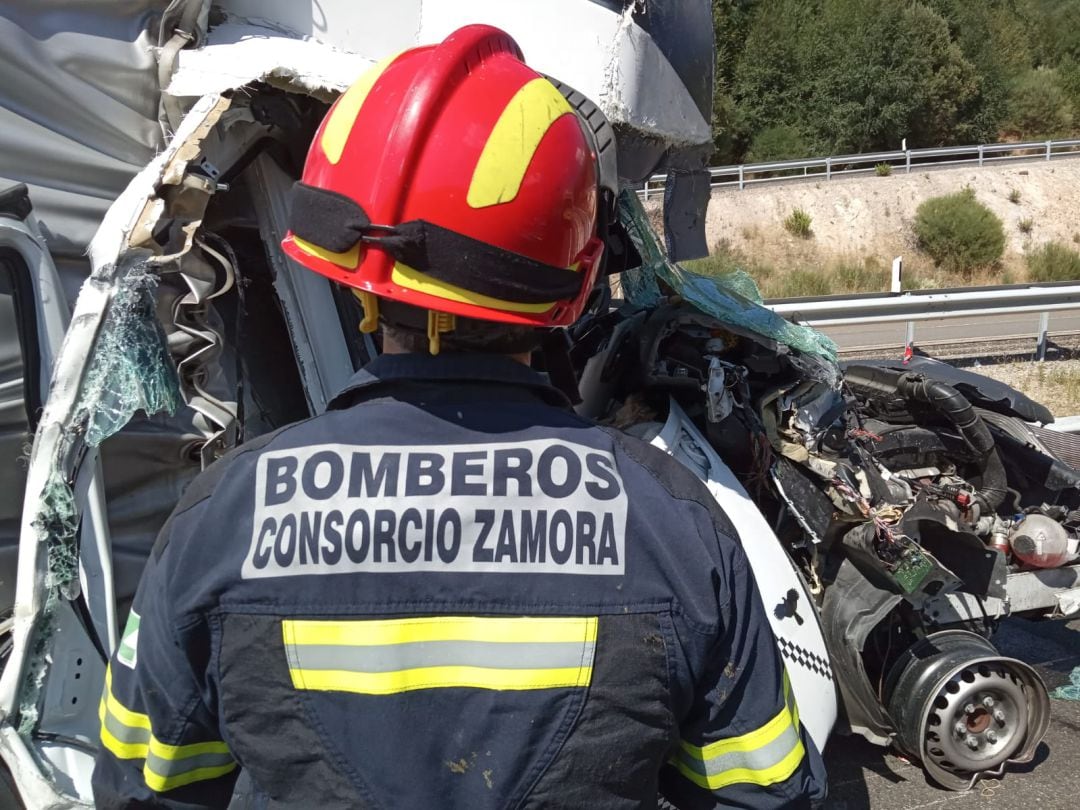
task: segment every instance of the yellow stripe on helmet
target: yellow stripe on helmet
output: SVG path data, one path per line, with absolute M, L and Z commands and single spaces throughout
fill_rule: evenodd
M 360 264 L 360 246 L 359 242 L 347 251 L 342 253 L 336 253 L 304 240 L 294 234 L 292 238 L 293 244 L 303 252 L 346 269 L 354 269 Z
M 574 114 L 572 108 L 557 88 L 545 78 L 536 78 L 523 86 L 508 103 L 491 132 L 475 168 L 467 196 L 467 202 L 473 208 L 481 208 L 512 201 L 517 195 L 528 167 L 541 141 L 553 123 L 563 115 Z
M 371 89 L 387 67 L 396 59 L 400 53 L 381 60 L 358 78 L 338 100 L 325 124 L 320 141 L 320 146 L 331 164 L 338 164 L 359 112 Z
M 457 286 L 434 278 L 400 262 L 396 262 L 392 272 L 392 281 L 404 288 L 452 301 L 509 312 L 533 314 L 548 312 L 557 302 L 530 304 L 511 302 L 472 292 Z

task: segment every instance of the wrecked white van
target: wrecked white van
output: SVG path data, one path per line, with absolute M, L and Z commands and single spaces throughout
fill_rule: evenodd
M 1031 667 L 999 655 L 989 639 L 1002 616 L 1077 609 L 1080 443 L 1041 431 L 1051 414 L 1016 392 L 941 364 L 840 366 L 829 339 L 760 307 L 738 277 L 719 282 L 687 273 L 673 261 L 703 254 L 713 56 L 710 5 L 700 0 L 550 0 L 541 7 L 521 0 L 292 3 L 248 0 L 140 0 L 122 5 L 91 0 L 43 14 L 40 3 L 14 2 L 1 20 L 7 69 L 22 78 L 0 90 L 0 228 L 0 481 L 0 751 L 22 803 L 34 809 L 88 806 L 104 670 L 157 531 L 192 478 L 233 446 L 323 409 L 339 385 L 379 347 L 360 331 L 356 301 L 314 274 L 294 269 L 277 247 L 285 230 L 286 192 L 299 175 L 309 139 L 332 99 L 373 61 L 420 42 L 437 41 L 464 22 L 492 22 L 513 34 L 533 64 L 597 102 L 617 143 L 620 219 L 627 232 L 616 299 L 599 289 L 589 316 L 566 334 L 585 413 L 635 433 L 671 453 L 703 478 L 742 534 L 807 728 L 821 748 L 835 727 L 906 749 L 944 786 L 956 790 L 1031 757 L 1049 722 L 1047 692 Z M 633 191 L 656 171 L 666 171 L 665 248 L 660 245 Z M 1036 532 L 1061 548 L 1052 565 L 1027 551 Z

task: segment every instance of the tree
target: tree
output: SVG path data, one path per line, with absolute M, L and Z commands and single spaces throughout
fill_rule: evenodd
M 1061 87 L 1069 97 L 1074 110 L 1080 114 L 1080 19 L 1075 0 L 1029 0 L 1033 7 L 1032 19 L 1036 21 L 1033 47 L 1034 66 L 1052 68 L 1057 70 Z
M 1073 128 L 1080 125 L 1080 13 L 1075 0 L 712 0 L 717 47 L 714 128 L 718 162 L 788 157 L 801 148 L 803 155 L 893 149 L 905 138 L 916 147 L 995 141 L 1010 121 L 1050 121 L 1057 132 L 1067 123 L 1070 108 Z M 1026 100 L 1017 93 L 1034 89 L 1029 73 L 1038 67 L 1051 70 L 1052 81 Z M 1053 105 L 1062 93 L 1070 103 Z
M 768 162 L 799 159 L 808 156 L 812 148 L 807 138 L 796 128 L 788 126 L 774 126 L 763 130 L 755 136 L 745 157 L 746 162 L 751 163 Z
M 734 163 L 746 148 L 737 123 L 737 112 L 732 90 L 736 67 L 742 55 L 745 40 L 755 19 L 757 0 L 712 0 L 713 23 L 716 48 L 712 125 L 714 140 L 714 152 L 713 159 L 715 163 Z
M 959 46 L 965 57 L 975 68 L 978 77 L 979 91 L 978 103 L 969 111 L 969 123 L 972 129 L 972 142 L 995 141 L 1000 126 L 1007 116 L 1010 89 L 1016 77 L 1033 65 L 1032 36 L 1029 22 L 1033 13 L 1030 8 L 1032 0 L 927 0 L 928 5 L 938 12 L 947 22 L 952 40 Z
M 1072 129 L 1074 122 L 1074 109 L 1068 94 L 1063 86 L 1057 71 L 1050 69 L 1031 70 L 1015 82 L 1010 99 L 1008 126 L 1011 131 L 1024 139 L 1058 137 L 1068 134 Z
M 756 134 L 775 127 L 789 127 L 803 134 L 815 151 L 836 153 L 896 148 L 904 137 L 925 144 L 948 144 L 971 139 L 976 133 L 969 120 L 981 101 L 978 72 L 951 38 L 946 20 L 927 6 L 902 0 L 764 0 L 756 6 L 757 13 L 736 67 L 733 88 L 736 126 L 741 128 L 743 140 L 750 141 Z

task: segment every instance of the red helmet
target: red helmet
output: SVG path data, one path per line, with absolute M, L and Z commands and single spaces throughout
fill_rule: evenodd
M 375 295 L 451 315 L 535 326 L 567 325 L 579 318 L 598 274 L 604 243 L 597 231 L 601 177 L 595 127 L 576 114 L 575 107 L 603 116 L 578 93 L 566 92 L 526 65 L 517 44 L 505 33 L 488 25 L 470 25 L 455 32 L 438 45 L 411 49 L 372 68 L 335 102 L 315 135 L 300 182 L 294 186 L 289 232 L 282 244 L 287 254 L 304 266 L 354 289 L 365 305 L 367 328 L 375 328 Z

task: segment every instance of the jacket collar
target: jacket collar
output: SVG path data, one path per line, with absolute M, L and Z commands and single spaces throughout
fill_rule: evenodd
M 436 356 L 416 353 L 408 354 L 380 355 L 354 374 L 328 405 L 328 411 L 348 407 L 355 399 L 356 394 L 363 392 L 371 397 L 377 387 L 397 382 L 418 382 L 422 383 L 459 382 L 501 384 L 519 389 L 525 389 L 552 405 L 569 409 L 570 403 L 566 396 L 551 385 L 545 375 L 505 356 L 458 353 L 449 353 Z

